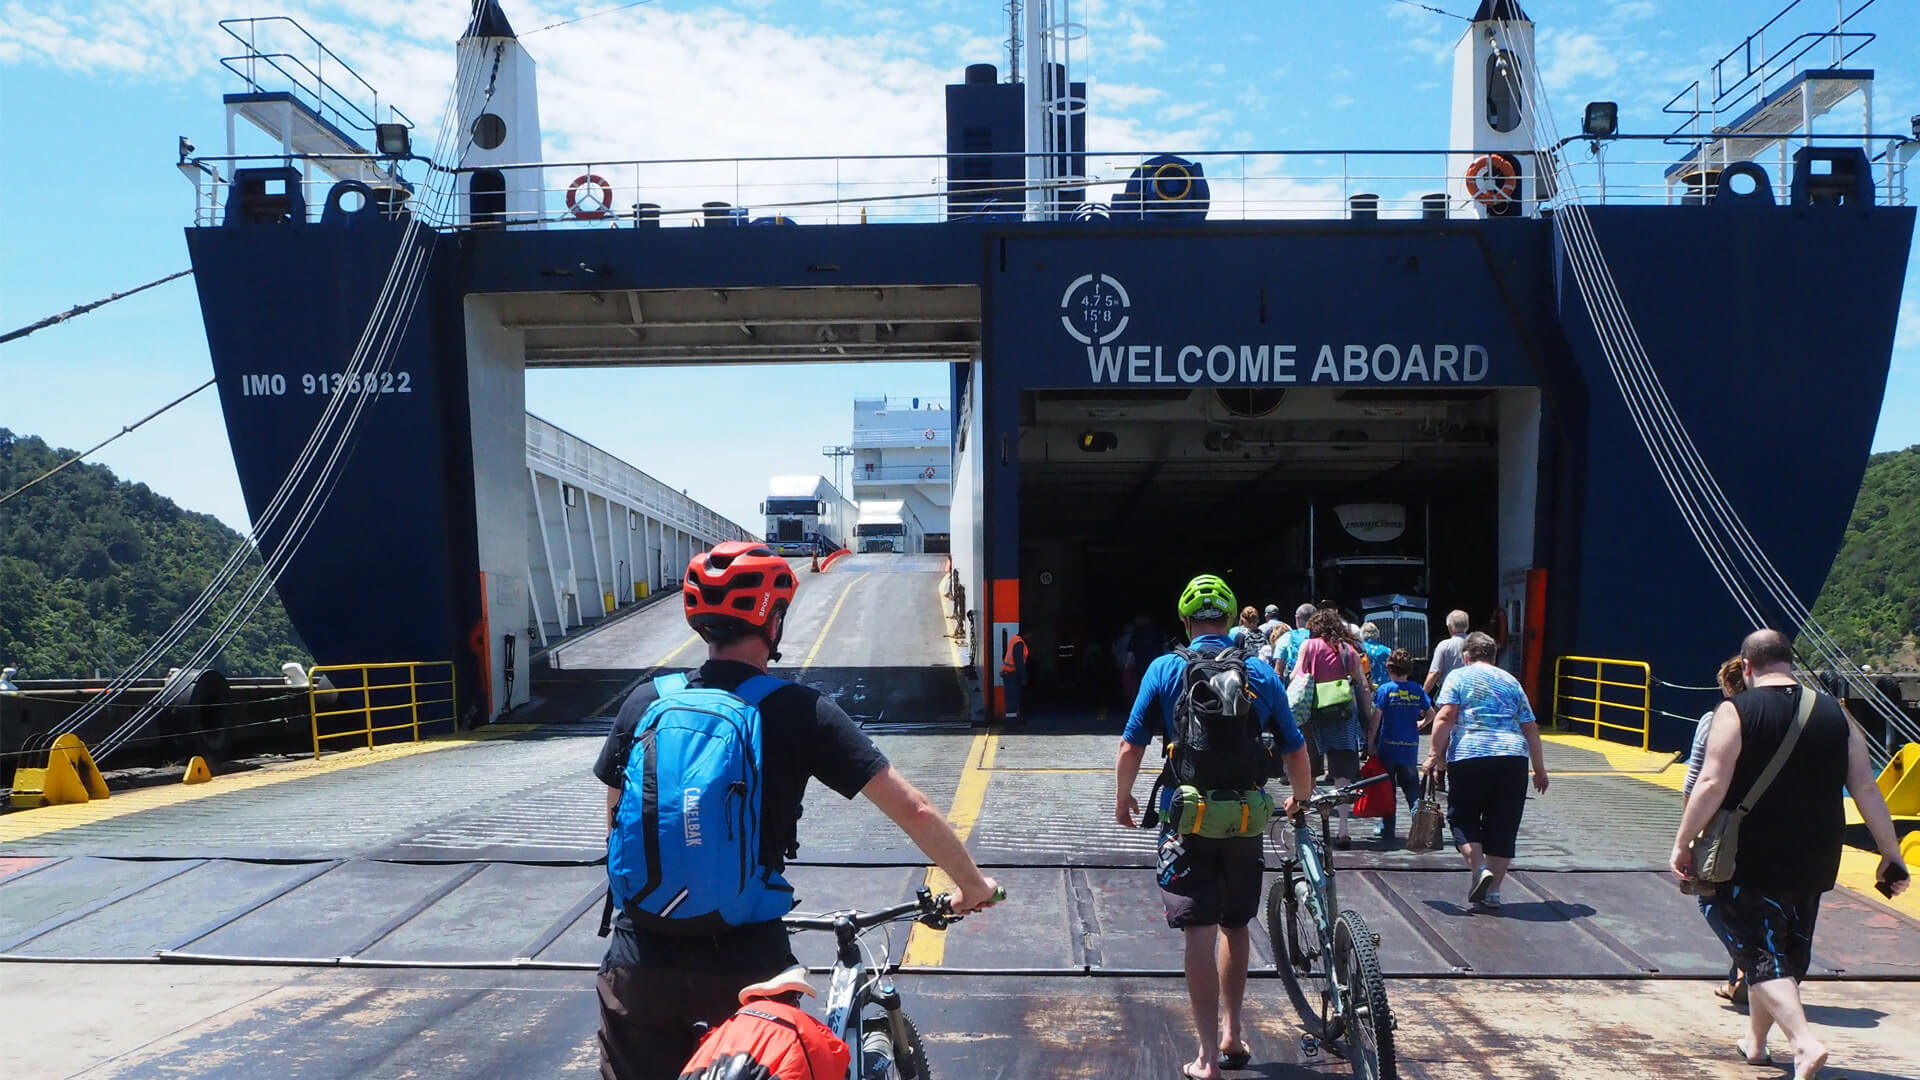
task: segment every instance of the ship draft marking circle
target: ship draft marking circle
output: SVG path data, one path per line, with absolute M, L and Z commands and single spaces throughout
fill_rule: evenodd
M 1061 323 L 1066 332 L 1078 342 L 1088 345 L 1104 345 L 1116 340 L 1125 330 L 1130 319 L 1130 297 L 1117 278 L 1104 274 L 1083 274 L 1068 285 L 1061 302 Z

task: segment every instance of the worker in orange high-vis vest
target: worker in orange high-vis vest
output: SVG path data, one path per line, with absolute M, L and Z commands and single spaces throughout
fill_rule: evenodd
M 1000 670 L 1005 693 L 1005 720 L 1009 722 L 1019 722 L 1021 697 L 1028 674 L 1029 649 L 1022 637 L 1017 632 L 1010 637 Z

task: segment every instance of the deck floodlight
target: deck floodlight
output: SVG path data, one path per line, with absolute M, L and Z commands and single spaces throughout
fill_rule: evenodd
M 400 123 L 378 123 L 376 127 L 376 143 L 379 156 L 386 157 L 406 157 L 411 155 L 410 130 L 407 125 Z
M 1114 433 L 1106 431 L 1087 431 L 1080 434 L 1078 444 L 1081 451 L 1092 453 L 1111 451 L 1117 447 L 1117 437 Z
M 1912 135 L 1915 140 L 1920 140 L 1920 114 L 1915 114 L 1910 119 L 1910 127 Z
M 1582 129 L 1584 135 L 1594 138 L 1605 138 L 1615 136 L 1618 131 L 1618 106 L 1616 102 L 1608 101 L 1589 102 L 1584 108 Z

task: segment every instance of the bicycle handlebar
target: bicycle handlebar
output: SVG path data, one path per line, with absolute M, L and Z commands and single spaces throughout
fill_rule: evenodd
M 1353 782 L 1335 790 L 1324 794 L 1316 794 L 1305 804 L 1318 811 L 1329 811 L 1341 805 L 1357 802 L 1362 795 L 1364 789 L 1374 784 L 1392 779 L 1388 774 L 1382 773 Z
M 933 929 L 943 929 L 966 916 L 952 910 L 953 895 L 944 893 L 936 896 L 923 885 L 917 892 L 915 900 L 872 912 L 846 911 L 817 915 L 787 915 L 781 920 L 789 929 L 806 930 L 837 930 L 844 919 L 856 933 L 898 921 L 916 921 Z M 984 907 L 1006 900 L 1006 890 L 1002 885 Z

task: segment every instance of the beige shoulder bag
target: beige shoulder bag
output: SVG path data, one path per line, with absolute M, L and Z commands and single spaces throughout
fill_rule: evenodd
M 1729 809 L 1722 806 L 1690 847 L 1695 854 L 1697 880 L 1712 884 L 1724 884 L 1734 877 L 1741 823 L 1769 787 L 1790 756 L 1808 721 L 1819 694 L 1801 686 L 1795 717 L 1775 754 L 1736 808 Z

